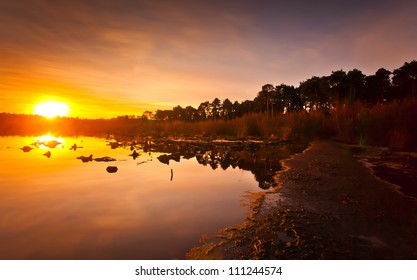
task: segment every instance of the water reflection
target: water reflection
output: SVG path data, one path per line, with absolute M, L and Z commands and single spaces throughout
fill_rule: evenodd
M 60 148 L 64 146 L 64 142 L 63 138 L 59 137 L 52 136 L 51 134 L 47 134 L 36 138 L 35 142 L 31 144 L 34 146 L 38 148 L 44 148 L 44 149 L 48 148 L 52 148 L 52 149 L 56 148 Z
M 269 182 L 271 174 L 279 167 L 273 159 L 275 153 L 290 153 L 284 147 L 276 145 L 274 149 L 258 144 L 232 143 L 220 143 L 214 144 L 143 139 L 134 141 L 122 139 L 102 139 L 89 137 L 71 138 L 54 138 L 14 137 L 0 137 L 0 248 L 0 258 L 5 259 L 161 259 L 184 258 L 184 254 L 197 243 L 203 233 L 211 234 L 224 227 L 242 222 L 248 210 L 241 205 L 248 200 L 244 195 L 248 192 L 258 192 L 260 182 Z M 19 149 L 26 146 L 31 147 L 31 152 L 23 153 Z M 132 156 L 136 150 L 137 158 Z M 49 150 L 50 158 L 45 155 Z
M 308 146 L 304 143 L 288 143 L 284 144 L 278 142 L 274 143 L 231 141 L 216 142 L 218 143 L 196 141 L 192 142 L 188 141 L 169 141 L 165 140 L 152 142 L 146 141 L 147 151 L 165 152 L 157 158 L 161 163 L 168 164 L 172 161 L 180 162 L 183 159 L 190 159 L 195 157 L 198 163 L 205 166 L 210 166 L 214 171 L 218 168 L 225 170 L 229 168 L 238 168 L 243 170 L 250 171 L 254 174 L 260 188 L 264 189 L 268 189 L 275 186 L 274 175 L 282 169 L 281 160 L 296 152 L 300 152 Z

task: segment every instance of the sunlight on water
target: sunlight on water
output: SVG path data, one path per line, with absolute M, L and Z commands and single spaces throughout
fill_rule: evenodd
M 65 142 L 63 138 L 61 137 L 57 137 L 51 135 L 51 134 L 47 134 L 36 138 L 34 144 L 38 147 L 46 149 L 48 148 L 52 148 L 63 147 L 65 144 Z
M 141 151 L 136 159 L 132 158 L 130 149 L 121 147 L 112 150 L 105 139 L 88 137 L 76 138 L 54 138 L 50 137 L 0 137 L 0 246 L 0 258 L 8 259 L 161 259 L 184 258 L 186 252 L 195 245 L 203 233 L 211 234 L 227 226 L 243 222 L 248 209 L 242 206 L 243 202 L 247 203 L 246 193 L 260 191 L 252 173 L 235 168 L 215 169 L 199 164 L 195 157 L 177 162 L 171 161 L 169 165 L 163 164 L 157 160 L 159 153 L 145 153 Z M 117 160 L 109 162 L 85 161 L 77 158 L 90 156 L 94 158 L 109 157 Z M 118 167 L 117 173 L 109 173 L 105 170 L 109 165 Z M 26 152 L 22 148 L 26 146 L 33 148 Z M 171 182 L 171 169 L 173 177 Z

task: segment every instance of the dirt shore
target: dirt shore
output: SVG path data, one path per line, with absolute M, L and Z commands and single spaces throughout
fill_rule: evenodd
M 192 249 L 186 256 L 190 259 L 417 259 L 417 200 L 398 191 L 398 187 L 377 177 L 361 162 L 360 158 L 365 158 L 366 154 L 354 157 L 351 148 L 338 143 L 327 141 L 316 141 L 306 150 L 283 162 L 286 168 L 276 176 L 278 187 L 273 191 L 258 196 L 253 199 L 253 212 L 241 226 L 224 229 L 215 236 L 202 241 L 201 246 Z

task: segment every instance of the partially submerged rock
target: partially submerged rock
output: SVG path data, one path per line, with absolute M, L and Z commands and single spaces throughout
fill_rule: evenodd
M 32 150 L 33 148 L 29 146 L 25 146 L 21 148 L 20 149 L 24 152 L 28 152 Z
M 108 173 L 116 173 L 118 170 L 117 166 L 108 166 L 106 169 Z
M 94 161 L 101 162 L 105 162 L 116 161 L 116 159 L 108 156 L 103 157 L 95 158 L 94 157 Z
M 87 156 L 81 156 L 76 158 L 79 159 L 83 162 L 85 163 L 87 162 L 91 162 L 93 160 L 93 156 L 91 153 L 90 156 L 86 157 Z

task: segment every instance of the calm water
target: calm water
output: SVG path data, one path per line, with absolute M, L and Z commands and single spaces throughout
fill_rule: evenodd
M 139 150 L 140 156 L 133 160 L 130 149 L 121 147 L 112 150 L 106 140 L 92 137 L 72 138 L 58 138 L 62 145 L 50 148 L 40 145 L 27 153 L 19 149 L 36 141 L 36 137 L 0 137 L 0 259 L 163 259 L 184 258 L 187 251 L 197 244 L 202 234 L 212 234 L 226 226 L 242 223 L 248 211 L 248 193 L 261 191 L 253 174 L 238 168 L 215 169 L 199 164 L 195 157 L 178 162 L 171 160 L 169 165 L 161 163 L 157 158 L 161 153 L 145 153 Z M 83 162 L 76 157 L 91 155 L 95 157 L 109 156 L 118 160 L 113 162 Z M 117 173 L 109 173 L 105 170 L 109 166 L 118 166 Z M 74 150 L 70 149 L 73 144 L 84 147 Z M 44 155 L 47 151 L 51 152 L 50 158 Z M 171 168 L 174 176 L 171 181 Z

